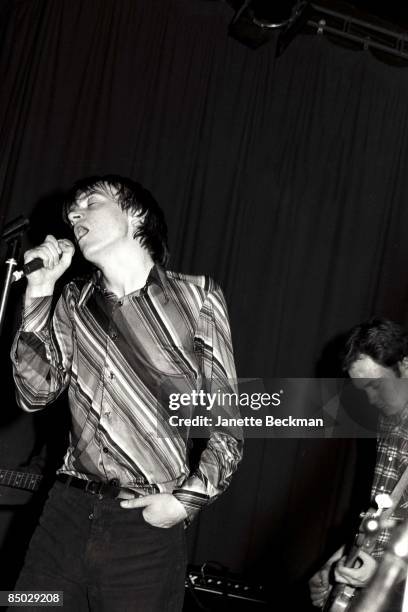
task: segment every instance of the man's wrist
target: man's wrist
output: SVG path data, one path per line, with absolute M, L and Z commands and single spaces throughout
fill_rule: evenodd
M 52 296 L 54 292 L 55 284 L 48 284 L 44 285 L 35 285 L 33 286 L 27 285 L 25 296 L 25 301 L 27 305 L 27 300 L 38 298 L 47 297 Z

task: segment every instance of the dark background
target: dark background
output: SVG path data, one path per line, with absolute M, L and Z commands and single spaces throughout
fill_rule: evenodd
M 303 377 L 338 373 L 322 355 L 329 342 L 363 319 L 378 313 L 406 324 L 407 302 L 408 228 L 408 69 L 381 62 L 368 52 L 341 48 L 322 36 L 298 35 L 279 59 L 275 58 L 276 36 L 254 52 L 226 35 L 234 11 L 226 3 L 187 0 L 17 0 L 2 4 L 0 34 L 1 103 L 0 108 L 0 224 L 24 214 L 33 218 L 27 245 L 41 241 L 48 231 L 63 232 L 55 221 L 60 193 L 79 178 L 99 173 L 118 173 L 138 180 L 151 190 L 167 214 L 172 254 L 170 268 L 192 273 L 209 273 L 223 285 L 229 307 L 239 377 Z M 267 584 L 276 602 L 283 598 L 282 609 L 308 609 L 302 591 L 305 579 L 333 546 L 340 543 L 369 486 L 373 443 L 348 440 L 272 440 L 248 440 L 244 460 L 228 492 L 202 515 L 189 532 L 190 560 L 197 565 L 212 559 L 251 581 Z M 4 356 L 0 445 L 0 466 L 15 468 L 25 463 L 48 440 L 52 461 L 58 454 L 58 443 L 66 420 L 65 405 L 54 406 L 39 417 L 20 415 L 15 405 L 7 355 L 18 315 L 22 287 L 14 286 L 1 347 Z M 29 531 L 35 511 L 4 494 L 0 516 L 7 580 L 11 580 L 21 552 L 22 530 Z

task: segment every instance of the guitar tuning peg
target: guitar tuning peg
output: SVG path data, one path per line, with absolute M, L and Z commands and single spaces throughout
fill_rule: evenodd
M 379 510 L 384 510 L 392 507 L 393 503 L 393 502 L 390 495 L 382 493 L 383 494 L 377 494 L 375 497 L 375 501 Z

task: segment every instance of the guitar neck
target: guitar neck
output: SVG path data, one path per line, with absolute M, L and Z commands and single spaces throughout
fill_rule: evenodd
M 18 471 L 10 470 L 0 469 L 0 485 L 22 489 L 33 491 L 37 490 L 39 487 L 43 477 L 41 475 Z

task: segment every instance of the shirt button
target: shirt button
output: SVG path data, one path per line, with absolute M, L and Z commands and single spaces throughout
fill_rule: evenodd
M 117 333 L 115 329 L 111 328 L 110 328 L 108 332 L 110 337 L 112 338 L 116 338 L 117 337 Z
M 91 512 L 89 515 L 89 520 L 93 520 L 94 516 L 93 512 L 92 514 Z
M 113 372 L 111 370 L 109 373 L 109 378 L 112 380 L 116 379 L 115 378 L 115 376 Z
M 108 454 L 109 453 L 109 449 L 107 447 L 103 447 L 103 449 L 102 449 L 105 454 Z
M 387 460 L 392 461 L 392 457 L 391 456 L 387 458 L 389 459 Z

